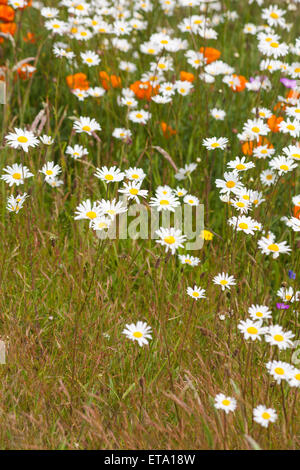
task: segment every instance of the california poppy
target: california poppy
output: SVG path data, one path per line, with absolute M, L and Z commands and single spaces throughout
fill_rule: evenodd
M 279 132 L 279 123 L 283 121 L 283 117 L 279 116 L 277 117 L 276 115 L 272 115 L 268 120 L 267 123 L 271 131 L 275 133 L 278 132 Z
M 215 61 L 218 60 L 221 55 L 221 52 L 218 50 L 214 48 L 210 47 L 201 47 L 199 51 L 203 54 L 206 59 L 206 64 L 210 64 L 210 63 Z
M 180 74 L 180 80 L 183 81 L 188 81 L 192 83 L 195 79 L 195 76 L 191 73 L 183 71 L 181 71 Z
M 294 206 L 294 217 L 296 217 L 296 218 L 300 219 L 300 206 Z
M 162 121 L 160 124 L 164 137 L 168 139 L 169 138 L 177 133 L 176 130 L 172 129 L 172 127 L 168 125 L 167 124 L 166 122 Z
M 0 19 L 7 22 L 11 22 L 13 21 L 15 16 L 14 9 L 11 7 L 7 5 L 0 5 Z
M 267 145 L 269 149 L 270 148 L 273 148 L 273 146 L 268 140 L 266 137 L 259 136 L 259 140 L 258 141 L 254 140 L 253 141 L 249 141 L 242 143 L 242 150 L 244 155 L 252 155 L 253 153 L 253 149 L 257 147 Z
M 121 78 L 115 75 L 110 75 L 105 71 L 100 71 L 99 74 L 103 88 L 108 91 L 111 87 L 116 88 L 120 88 L 122 85 Z
M 149 81 L 141 82 L 143 81 L 135 81 L 130 87 L 130 88 L 135 94 L 137 98 L 141 99 L 145 99 L 149 101 L 150 101 L 151 97 L 156 95 L 158 92 L 159 86 L 153 88 Z
M 69 87 L 69 88 L 74 89 L 87 90 L 89 87 L 89 82 L 88 82 L 86 74 L 82 73 L 78 73 L 73 75 L 68 75 L 66 78 L 67 83 Z

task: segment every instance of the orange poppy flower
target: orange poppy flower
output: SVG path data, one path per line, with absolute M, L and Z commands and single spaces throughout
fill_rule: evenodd
M 2 33 L 14 35 L 16 30 L 16 24 L 12 22 L 8 22 L 10 23 L 1 23 L 0 26 L 0 30 Z
M 294 206 L 294 217 L 296 217 L 296 218 L 300 219 L 300 206 Z
M 240 92 L 244 90 L 248 81 L 244 76 L 240 75 L 233 74 L 234 79 L 235 78 L 237 77 L 239 80 L 239 85 L 231 86 L 231 89 L 235 92 Z
M 37 69 L 30 64 L 26 63 L 23 63 L 17 70 L 17 72 L 19 76 L 22 80 L 26 80 L 32 77 L 36 70 Z
M 177 132 L 176 130 L 172 129 L 172 127 L 168 125 L 167 124 L 166 122 L 162 121 L 160 124 L 163 134 L 166 139 L 170 138 L 171 136 L 176 134 Z
M 195 79 L 195 76 L 191 73 L 183 71 L 181 71 L 180 74 L 180 80 L 183 81 L 188 81 L 192 83 Z
M 89 87 L 89 82 L 88 82 L 86 74 L 82 73 L 77 73 L 73 75 L 68 75 L 66 78 L 67 83 L 69 87 L 69 88 L 74 89 L 87 90 Z
M 26 42 L 35 43 L 36 41 L 34 33 L 28 32 L 26 36 L 23 37 L 23 40 Z
M 210 47 L 201 47 L 199 51 L 203 54 L 206 59 L 206 63 L 209 64 L 219 59 L 221 55 L 221 52 L 218 50 L 214 48 Z
M 0 19 L 8 22 L 12 22 L 13 21 L 15 16 L 14 9 L 11 7 L 7 5 L 0 5 Z
M 141 81 L 137 81 L 130 85 L 130 88 L 134 93 L 138 99 L 145 99 L 149 101 L 150 101 L 151 97 L 156 95 L 158 93 L 159 87 L 160 86 L 152 87 L 152 86 L 149 81 L 145 81 L 145 82 Z
M 267 123 L 271 131 L 275 133 L 278 132 L 279 132 L 279 123 L 283 121 L 283 117 L 279 116 L 277 117 L 276 115 L 272 115 L 268 120 Z
M 253 141 L 249 141 L 242 143 L 242 150 L 244 155 L 252 155 L 253 153 L 253 149 L 257 147 L 267 145 L 268 148 L 274 148 L 272 144 L 270 143 L 266 137 L 264 137 L 260 136 L 258 141 L 254 140 Z
M 299 92 L 295 90 L 291 89 L 292 90 L 288 90 L 290 91 L 288 92 L 286 97 L 292 99 L 298 100 L 300 97 L 300 92 Z
M 106 72 L 104 71 L 100 71 L 99 74 L 103 88 L 108 91 L 111 87 L 116 88 L 120 88 L 122 85 L 121 78 L 115 75 L 110 75 Z

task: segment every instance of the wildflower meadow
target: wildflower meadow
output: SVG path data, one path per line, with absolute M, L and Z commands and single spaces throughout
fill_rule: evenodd
M 0 0 L 0 229 L 0 449 L 5 450 L 152 450 L 295 450 L 300 448 L 300 412 L 299 401 L 300 369 L 300 263 L 300 0 Z

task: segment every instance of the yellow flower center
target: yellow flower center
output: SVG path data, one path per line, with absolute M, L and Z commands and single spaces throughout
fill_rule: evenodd
M 28 142 L 28 138 L 24 136 L 20 136 L 17 138 L 18 142 L 23 143 L 24 143 Z
M 53 171 L 51 170 L 46 170 L 46 174 L 48 175 L 52 175 L 53 173 Z
M 290 168 L 286 165 L 284 164 L 280 166 L 280 169 L 286 171 Z
M 233 181 L 230 181 L 226 182 L 227 189 L 228 188 L 233 188 L 235 186 L 235 182 Z
M 278 19 L 279 17 L 279 15 L 277 13 L 273 12 L 270 14 L 270 17 L 274 19 Z
M 240 223 L 239 226 L 239 228 L 244 229 L 242 230 L 248 229 L 248 224 L 244 223 Z
M 291 300 L 292 296 L 290 295 L 286 295 L 285 298 L 287 301 Z
M 137 331 L 133 333 L 133 336 L 136 338 L 141 338 L 143 335 L 141 332 Z
M 108 214 L 113 215 L 115 214 L 115 210 L 111 209 L 110 208 L 107 212 Z
M 277 375 L 284 375 L 284 369 L 280 367 L 276 367 L 274 370 Z
M 93 59 L 92 58 L 88 58 L 85 60 L 89 63 L 92 63 L 93 61 Z
M 160 205 L 169 205 L 169 201 L 167 200 L 161 200 L 160 203 Z
M 271 416 L 270 415 L 269 413 L 265 412 L 262 413 L 262 418 L 266 420 L 269 420 Z
M 246 166 L 242 164 L 238 164 L 236 167 L 237 170 L 242 170 L 246 168 Z
M 263 317 L 263 313 L 258 311 L 257 313 L 256 311 L 256 316 L 259 317 Z
M 222 402 L 223 405 L 225 406 L 229 406 L 230 404 L 230 400 L 226 399 L 225 398 Z
M 252 128 L 252 130 L 254 133 L 258 133 L 260 131 L 259 127 L 255 126 Z
M 97 215 L 95 211 L 88 211 L 86 214 L 86 215 L 89 219 L 93 219 L 97 217 Z
M 212 142 L 211 147 L 215 148 L 220 146 L 221 145 L 217 142 L 214 143 L 213 144 Z
M 277 244 L 270 244 L 268 247 L 269 250 L 272 251 L 276 252 L 279 251 L 279 248 Z
M 12 176 L 14 179 L 19 180 L 21 179 L 21 174 L 19 173 L 14 173 Z
M 144 116 L 140 113 L 137 113 L 136 116 L 139 120 L 140 119 Z
M 223 285 L 227 285 L 228 283 L 228 281 L 224 279 L 220 281 L 220 284 Z
M 291 131 L 295 130 L 295 126 L 291 124 L 289 124 L 288 126 L 287 124 L 287 129 L 291 130 Z
M 106 176 L 105 174 L 105 179 L 109 181 L 112 181 L 114 179 L 113 175 L 109 174 L 107 174 Z
M 247 332 L 250 334 L 256 334 L 258 333 L 258 329 L 255 327 L 252 326 L 247 328 Z
M 285 339 L 284 338 L 282 335 L 278 334 L 275 334 L 277 335 L 273 335 L 275 336 L 273 337 L 275 341 L 280 342 L 281 342 Z
M 132 188 L 129 190 L 130 194 L 135 195 L 137 195 L 139 191 L 137 190 L 139 189 L 133 188 Z
M 300 373 L 296 373 L 298 374 L 295 374 L 294 379 L 295 377 L 295 379 L 300 381 Z
M 165 243 L 170 244 L 174 244 L 176 240 L 175 239 L 173 236 L 168 236 L 164 238 Z
M 87 125 L 86 125 L 82 127 L 82 130 L 87 132 L 91 131 L 91 127 Z
M 195 297 L 199 297 L 199 293 L 197 292 L 193 292 L 192 296 L 193 295 Z
M 292 154 L 292 157 L 295 158 L 300 159 L 300 154 Z
M 280 45 L 276 42 L 272 42 L 271 44 L 270 42 L 270 46 L 273 48 L 278 48 L 279 46 Z

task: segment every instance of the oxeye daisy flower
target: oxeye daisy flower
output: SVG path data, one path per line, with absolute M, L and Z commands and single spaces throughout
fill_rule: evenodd
M 270 167 L 274 170 L 277 170 L 279 175 L 281 175 L 287 173 L 291 171 L 297 167 L 297 163 L 292 159 L 287 157 L 281 156 L 277 156 L 279 157 L 274 157 L 269 163 Z
M 47 177 L 46 179 L 45 177 L 45 182 L 49 185 L 54 188 L 61 186 L 64 184 L 63 180 L 59 180 L 55 178 Z
M 253 409 L 253 418 L 255 422 L 266 428 L 268 427 L 270 421 L 271 422 L 275 422 L 277 419 L 277 414 L 275 410 L 271 408 L 267 408 L 266 406 L 262 405 L 258 405 L 257 407 Z
M 275 172 L 274 172 L 270 169 L 266 169 L 268 170 L 264 170 L 260 175 L 260 179 L 263 185 L 268 186 L 270 186 L 275 183 L 278 177 Z
M 46 178 L 56 178 L 57 175 L 61 173 L 61 167 L 53 162 L 46 162 L 48 163 L 44 164 L 41 170 L 38 171 L 46 176 Z
M 273 360 L 275 361 L 269 361 L 266 365 L 266 367 L 268 371 L 272 376 L 278 384 L 280 384 L 282 380 L 288 380 L 289 374 L 290 374 L 292 370 L 292 366 L 289 364 L 285 362 L 279 361 Z
M 252 111 L 256 116 L 257 114 L 259 118 L 263 119 L 267 119 L 271 117 L 272 116 L 272 112 L 266 108 L 253 108 Z
M 296 106 L 294 107 L 288 107 L 286 110 L 286 115 L 295 119 L 300 120 L 300 106 Z
M 175 86 L 176 90 L 180 95 L 184 96 L 188 95 L 191 91 L 193 87 L 192 83 L 188 81 L 180 81 L 180 80 L 175 82 Z
M 275 40 L 273 40 L 269 42 L 265 41 L 260 41 L 258 44 L 258 50 L 263 54 L 269 57 L 274 57 L 275 59 L 279 57 L 282 57 L 288 54 L 288 46 L 285 42 L 280 43 Z
M 93 220 L 99 218 L 102 214 L 103 213 L 95 201 L 93 204 L 89 198 L 81 203 L 76 207 L 74 220 L 79 220 L 86 219 L 90 221 L 90 227 L 92 224 Z
M 290 340 L 295 336 L 292 332 L 288 331 L 284 331 L 280 325 L 272 325 L 268 327 L 267 332 L 265 335 L 265 338 L 266 342 L 270 343 L 270 345 L 275 345 L 279 347 L 277 348 L 284 350 L 288 348 L 293 347 L 293 342 Z
M 42 136 L 40 136 L 40 140 L 44 145 L 48 145 L 49 146 L 53 144 L 54 142 L 53 138 L 52 137 L 45 134 Z
M 175 196 L 179 197 L 183 197 L 187 194 L 187 190 L 184 188 L 182 188 L 178 186 L 177 187 L 174 191 L 175 192 L 173 192 Z
M 229 168 L 238 171 L 245 171 L 247 170 L 255 167 L 255 164 L 252 162 L 248 162 L 246 161 L 246 157 L 243 157 L 241 158 L 237 156 L 235 159 L 228 162 L 227 165 Z
M 24 195 L 20 195 L 20 194 L 15 197 L 12 195 L 8 197 L 7 201 L 7 205 L 6 207 L 9 212 L 14 212 L 17 214 L 23 206 L 25 200 L 28 196 L 27 193 L 22 194 Z
M 229 397 L 221 393 L 216 395 L 215 399 L 214 408 L 224 410 L 226 414 L 235 410 L 237 405 L 235 398 Z
M 115 166 L 108 168 L 105 165 L 104 167 L 98 168 L 97 167 L 96 172 L 94 175 L 99 179 L 107 183 L 115 182 L 119 182 L 123 180 L 125 175 L 122 171 Z
M 163 228 L 163 227 L 155 231 L 158 236 L 160 239 L 155 241 L 158 243 L 165 247 L 165 249 L 166 253 L 169 249 L 173 255 L 176 251 L 179 247 L 183 248 L 183 244 L 186 240 L 186 236 L 182 234 L 181 230 L 173 228 L 174 227 L 168 228 Z
M 122 201 L 116 201 L 116 198 L 111 201 L 102 199 L 98 204 L 98 207 L 101 212 L 101 215 L 107 215 L 112 219 L 113 219 L 119 214 L 125 213 L 128 209 L 126 205 L 124 205 Z
M 222 272 L 223 273 L 220 273 L 213 278 L 213 283 L 221 286 L 223 292 L 226 289 L 230 289 L 231 286 L 236 284 L 234 277 L 235 276 L 231 276 L 226 273 Z
M 82 146 L 76 144 L 74 147 L 68 146 L 67 145 L 66 154 L 71 156 L 74 160 L 79 159 L 85 155 L 88 155 L 88 150 Z
M 21 148 L 27 153 L 29 149 L 29 147 L 34 147 L 38 145 L 39 145 L 39 139 L 34 136 L 33 132 L 25 130 L 18 128 L 14 128 L 14 132 L 10 132 L 5 138 L 9 146 L 14 148 L 16 149 Z
M 208 150 L 212 150 L 219 149 L 223 150 L 225 149 L 228 142 L 228 139 L 224 137 L 219 137 L 221 138 L 212 137 L 214 138 L 209 138 L 203 139 L 203 147 L 204 145 L 207 149 Z
M 200 288 L 202 287 L 197 287 L 195 284 L 194 287 L 188 287 L 187 290 L 187 294 L 192 297 L 196 300 L 203 298 L 206 298 L 205 293 L 205 289 Z
M 176 207 L 180 206 L 180 202 L 178 198 L 170 192 L 169 194 L 161 194 L 157 193 L 155 197 L 151 197 L 149 204 L 151 206 L 156 208 L 158 212 L 163 211 L 169 211 L 174 212 Z
M 106 92 L 107 91 L 103 88 L 101 87 L 92 87 L 87 90 L 88 95 L 93 97 L 95 98 L 99 98 L 103 96 Z
M 296 367 L 291 367 L 291 369 L 288 374 L 288 382 L 290 386 L 295 387 L 300 387 L 300 369 L 294 368 Z
M 127 183 L 124 183 L 123 188 L 119 189 L 118 192 L 126 195 L 129 199 L 133 199 L 137 203 L 139 203 L 139 198 L 141 197 L 143 198 L 147 197 L 148 191 L 149 190 L 144 190 L 140 189 L 141 183 L 139 182 L 131 181 Z
M 80 116 L 79 120 L 74 121 L 73 128 L 77 133 L 86 133 L 91 136 L 93 132 L 101 130 L 101 126 L 99 124 L 95 119 L 91 119 L 88 117 L 84 117 Z
M 98 217 L 92 221 L 91 228 L 97 232 L 98 231 L 100 231 L 107 230 L 110 226 L 112 222 L 112 219 L 108 217 L 104 216 L 99 216 L 101 217 Z
M 299 219 L 295 217 L 287 218 L 288 217 L 284 217 L 280 220 L 283 220 L 286 224 L 288 227 L 292 228 L 293 231 L 298 232 L 300 231 L 300 219 Z
M 196 197 L 190 194 L 188 194 L 184 196 L 183 202 L 191 206 L 195 206 L 199 205 L 199 199 Z
M 78 89 L 72 89 L 71 92 L 77 97 L 79 101 L 84 101 L 89 95 L 87 91 L 86 90 Z
M 288 158 L 292 158 L 300 161 L 300 146 L 298 145 L 291 145 L 283 148 L 282 151 Z
M 189 176 L 190 176 L 193 171 L 197 168 L 197 163 L 193 163 L 189 164 L 186 164 L 184 168 L 180 168 L 179 170 L 175 175 L 175 179 L 180 180 L 178 181 L 183 180 Z
M 115 128 L 112 134 L 112 136 L 123 141 L 125 143 L 129 143 L 130 140 L 132 136 L 132 132 L 128 129 L 122 128 Z
M 294 302 L 296 299 L 297 301 L 297 292 L 295 293 L 293 288 L 291 287 L 281 287 L 277 292 L 277 296 L 278 296 L 283 300 L 286 302 Z
M 259 320 L 270 319 L 272 318 L 272 314 L 268 307 L 264 305 L 256 305 L 254 304 L 249 307 L 248 312 L 249 313 L 252 320 Z
M 250 136 L 259 140 L 259 136 L 263 136 L 267 135 L 270 131 L 270 130 L 267 124 L 266 125 L 262 119 L 248 119 L 246 123 L 244 124 L 243 128 L 243 132 L 245 132 L 250 135 Z
M 286 241 L 280 242 L 276 242 L 275 240 L 275 236 L 273 233 L 269 232 L 268 237 L 263 237 L 258 241 L 258 245 L 260 249 L 263 253 L 267 255 L 272 254 L 272 255 L 274 259 L 278 258 L 279 254 L 284 253 L 289 253 L 292 249 L 288 246 Z
M 56 8 L 43 7 L 40 11 L 41 15 L 46 18 L 56 18 L 58 16 L 59 10 Z
M 266 145 L 262 145 L 253 149 L 253 156 L 257 158 L 263 159 L 267 158 L 271 156 L 275 153 L 275 149 L 271 148 L 267 148 L 269 147 Z
M 181 264 L 185 264 L 189 265 L 193 267 L 198 265 L 200 263 L 200 259 L 197 257 L 192 256 L 188 254 L 184 255 L 178 255 L 179 261 L 180 259 Z
M 223 193 L 230 194 L 232 191 L 235 195 L 236 194 L 242 189 L 242 182 L 241 184 L 240 179 L 238 171 L 235 170 L 231 172 L 225 172 L 224 175 L 224 180 L 218 179 L 216 180 L 216 184 L 217 188 L 220 188 L 220 192 Z
M 300 124 L 299 120 L 295 119 L 293 121 L 289 119 L 285 120 L 287 121 L 281 121 L 279 124 L 279 130 L 280 132 L 289 134 L 290 136 L 295 138 L 299 137 L 300 133 Z
M 93 66 L 99 65 L 101 60 L 99 56 L 99 55 L 92 51 L 87 51 L 85 52 L 81 52 L 80 55 L 83 62 L 90 67 Z
M 235 216 L 228 219 L 229 226 L 230 224 L 235 230 L 239 231 L 243 231 L 244 233 L 254 235 L 254 234 L 257 229 L 257 222 L 253 219 L 250 217 L 245 216 L 241 216 L 235 217 Z
M 267 328 L 261 326 L 261 321 L 254 321 L 250 319 L 246 319 L 244 322 L 242 319 L 238 325 L 238 329 L 243 333 L 244 337 L 246 340 L 250 339 L 254 342 L 257 338 L 260 342 L 261 338 L 261 335 L 265 334 L 267 330 Z
M 128 119 L 133 122 L 143 124 L 145 125 L 150 118 L 151 118 L 151 113 L 147 112 L 149 111 L 141 110 L 136 110 L 134 111 L 130 111 L 128 115 Z
M 276 5 L 272 5 L 267 8 L 262 9 L 262 18 L 266 20 L 269 25 L 274 27 L 278 26 L 283 27 L 285 26 L 285 21 L 284 16 L 286 12 L 282 9 L 278 8 L 278 6 Z
M 20 164 L 13 164 L 12 166 L 8 166 L 2 170 L 7 174 L 2 175 L 1 178 L 3 180 L 12 187 L 15 183 L 17 187 L 21 184 L 24 184 L 24 179 L 34 176 L 29 170 L 27 167 Z
M 217 120 L 221 120 L 223 121 L 226 115 L 226 112 L 223 110 L 217 108 L 213 108 L 210 112 L 211 116 L 215 119 Z
M 126 324 L 126 328 L 124 329 L 122 333 L 126 335 L 129 339 L 133 341 L 137 341 L 139 345 L 141 347 L 147 344 L 149 339 L 152 339 L 152 331 L 151 327 L 147 325 L 147 323 L 139 321 L 135 324 Z
M 128 168 L 130 169 L 125 170 L 125 177 L 131 181 L 142 182 L 146 176 L 146 175 L 143 170 L 144 169 L 134 167 Z

